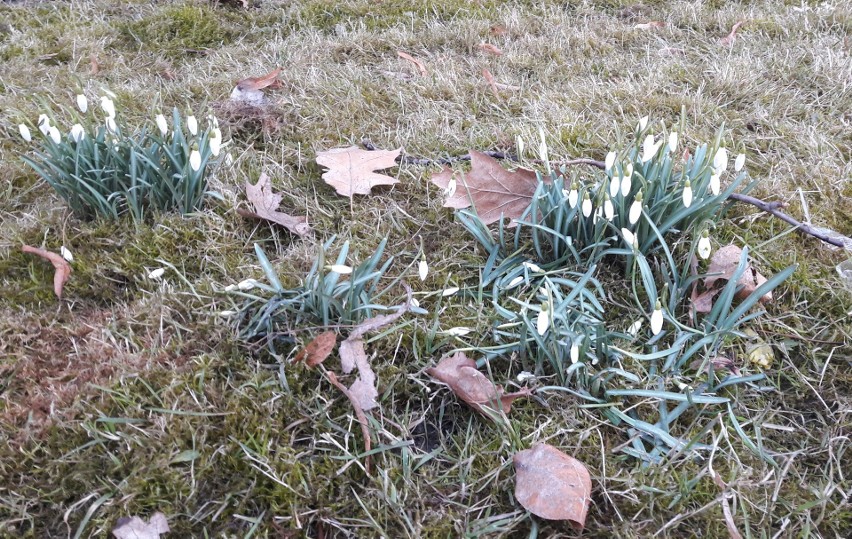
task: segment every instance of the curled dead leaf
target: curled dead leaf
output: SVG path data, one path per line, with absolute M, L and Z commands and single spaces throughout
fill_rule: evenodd
M 416 66 L 421 76 L 427 76 L 428 72 L 423 62 L 420 60 L 405 52 L 401 51 L 397 51 L 397 55 L 401 58 L 408 61 Z
M 336 334 L 332 331 L 327 331 L 320 334 L 316 337 L 302 350 L 296 355 L 292 362 L 296 363 L 305 360 L 306 367 L 313 367 L 322 363 L 331 353 L 336 343 Z
M 576 459 L 547 444 L 539 443 L 528 449 L 515 454 L 513 461 L 516 473 L 515 497 L 523 507 L 539 517 L 550 520 L 568 520 L 578 530 L 584 527 L 587 514 L 591 499 L 591 477 L 585 465 Z
M 717 281 L 722 280 L 727 281 L 731 279 L 736 271 L 742 254 L 742 249 L 734 245 L 728 245 L 714 252 L 707 272 L 709 276 L 704 279 L 705 289 L 711 289 Z M 756 270 L 749 263 L 737 283 L 739 288 L 735 298 L 742 300 L 749 296 L 761 285 L 768 280 Z M 773 297 L 770 291 L 760 298 L 760 303 L 766 303 L 772 301 Z
M 492 55 L 499 56 L 503 54 L 503 51 L 495 45 L 483 42 L 478 45 L 478 47 L 481 51 L 492 54 Z
M 265 103 L 266 99 L 263 90 L 267 88 L 271 89 L 281 87 L 281 82 L 277 78 L 281 71 L 281 67 L 276 69 L 263 76 L 257 77 L 249 77 L 238 81 L 231 93 L 230 98 L 233 101 L 246 103 L 254 105 L 261 105 Z
M 238 209 L 238 213 L 244 216 L 266 220 L 283 226 L 291 232 L 300 236 L 306 235 L 312 231 L 305 216 L 294 216 L 278 211 L 283 196 L 273 192 L 270 178 L 263 172 L 255 185 L 246 182 L 245 190 L 247 198 L 254 208 L 254 212 Z
M 397 166 L 396 160 L 402 149 L 390 151 L 384 150 L 364 150 L 354 146 L 346 148 L 337 148 L 317 153 L 316 162 L 329 169 L 322 176 L 325 182 L 334 188 L 339 195 L 351 197 L 356 194 L 366 195 L 370 194 L 372 187 L 379 185 L 392 185 L 398 183 L 398 179 L 385 175 L 373 172 Z
M 476 362 L 468 357 L 461 351 L 454 355 L 443 358 L 436 367 L 426 369 L 427 374 L 439 381 L 447 384 L 454 393 L 478 412 L 485 413 L 485 408 L 494 409 L 496 405 L 505 413 L 510 413 L 512 402 L 517 398 L 530 396 L 531 392 L 528 388 L 515 393 L 503 394 L 503 388 L 495 384 L 476 368 Z
M 719 39 L 719 44 L 725 46 L 730 46 L 734 43 L 738 29 L 747 21 L 739 21 L 734 24 L 729 34 L 724 37 Z
M 27 245 L 22 245 L 23 252 L 37 255 L 51 262 L 55 269 L 54 278 L 54 291 L 57 297 L 61 300 L 64 286 L 68 280 L 72 271 L 71 267 L 67 261 L 59 254 L 47 251 L 43 249 L 37 248 Z

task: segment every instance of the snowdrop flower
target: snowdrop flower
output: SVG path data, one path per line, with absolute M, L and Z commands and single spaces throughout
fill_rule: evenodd
M 198 124 L 196 118 L 190 114 L 186 120 L 186 124 L 189 131 L 193 136 L 197 135 L 198 128 Z
M 720 188 L 720 175 L 713 173 L 715 174 L 711 174 L 709 185 L 709 190 L 714 196 L 719 194 Z
M 641 216 L 642 208 L 642 191 L 640 190 L 637 194 L 634 200 L 629 209 L 628 218 L 630 224 L 634 224 L 638 221 Z
M 465 327 L 454 327 L 442 332 L 448 335 L 458 337 L 463 336 L 468 334 L 472 331 L 471 328 Z
M 153 280 L 158 280 L 163 276 L 165 272 L 165 268 L 160 267 L 162 268 L 157 268 L 148 273 L 148 278 L 152 279 Z
M 632 247 L 638 249 L 638 246 L 635 234 L 627 228 L 622 228 L 621 231 L 623 237 L 628 244 Z
M 683 191 L 682 196 L 683 203 L 686 208 L 690 207 L 693 199 L 693 193 L 690 180 L 686 180 Z
M 570 359 L 572 364 L 576 364 L 579 359 L 579 344 L 577 340 L 573 340 L 570 350 Z
M 697 249 L 699 256 L 703 259 L 708 259 L 711 253 L 711 244 L 709 238 L 709 234 L 707 230 L 703 230 L 698 244 Z
M 588 218 L 592 212 L 592 203 L 588 193 L 585 193 L 584 198 L 582 204 L 582 212 L 584 216 Z
M 250 290 L 256 287 L 259 283 L 254 279 L 247 279 L 240 282 L 236 285 L 238 290 L 245 291 Z
M 219 128 L 219 124 L 218 120 L 215 115 L 211 114 L 210 113 L 207 117 L 209 123 L 211 127 L 215 129 Z
M 627 330 L 627 333 L 634 337 L 637 335 L 641 328 L 643 323 L 641 319 L 637 319 Z
M 422 257 L 418 265 L 418 273 L 421 281 L 425 281 L 427 277 L 429 268 L 427 263 L 426 259 Z
M 218 313 L 218 316 L 226 318 L 229 317 L 233 316 L 238 313 L 235 312 L 237 311 L 230 310 L 226 310 Z
M 656 143 L 653 135 L 648 135 L 645 139 L 643 143 L 643 147 L 642 164 L 652 159 L 657 153 L 664 142 L 661 137 L 661 140 Z
M 613 175 L 613 176 L 610 182 L 610 187 L 609 191 L 611 197 L 616 197 L 621 187 L 621 180 L 617 175 Z
M 82 113 L 86 113 L 88 109 L 88 102 L 86 96 L 83 94 L 76 94 L 76 102 L 79 109 Z
M 605 161 L 605 171 L 608 171 L 607 172 L 612 169 L 616 157 L 616 153 L 614 151 L 610 151 L 606 156 Z
M 193 147 L 190 155 L 189 162 L 191 167 L 193 171 L 199 171 L 201 164 L 201 156 L 197 144 L 193 144 Z
M 61 135 L 59 131 L 56 126 L 50 126 L 48 132 L 49 130 L 49 135 L 51 139 L 52 139 L 54 143 L 59 144 L 61 141 Z
M 592 222 L 596 225 L 599 220 L 603 214 L 603 207 L 601 206 L 600 205 L 594 213 Z
M 668 151 L 673 152 L 677 149 L 678 143 L 678 134 L 676 131 L 672 131 L 669 136 L 668 141 Z
M 508 289 L 513 288 L 524 282 L 524 277 L 522 276 L 517 276 L 509 282 L 505 289 Z
M 609 196 L 606 196 L 603 207 L 603 213 L 607 220 L 611 221 L 614 217 L 614 207 L 612 202 Z
M 232 285 L 227 285 L 224 289 L 225 292 L 231 292 L 238 289 L 237 285 L 231 284 Z
M 739 172 L 743 167 L 745 162 L 745 155 L 746 154 L 742 153 L 736 157 L 734 168 L 735 172 Z
M 637 125 L 637 130 L 641 132 L 644 131 L 647 126 L 647 125 L 649 118 L 648 116 L 641 117 Z
M 444 192 L 445 192 L 445 194 L 448 198 L 453 197 L 456 191 L 457 187 L 457 183 L 455 179 L 456 178 L 451 178 L 448 183 L 447 187 Z
M 651 326 L 652 334 L 656 336 L 660 333 L 663 323 L 663 314 L 661 308 L 661 304 L 658 299 L 655 304 L 654 310 L 651 316 Z
M 543 128 L 539 127 L 540 140 L 539 151 L 539 157 L 543 163 L 548 164 L 549 162 L 548 155 L 548 151 L 545 138 L 545 134 Z
M 166 119 L 162 113 L 158 113 L 155 119 L 155 122 L 162 136 L 166 136 L 168 132 L 168 125 Z
M 451 288 L 444 289 L 442 292 L 442 297 L 446 297 L 451 296 L 455 294 L 460 290 L 459 287 L 449 287 Z
M 353 269 L 348 266 L 340 264 L 333 264 L 335 265 L 326 266 L 329 270 L 335 273 L 342 275 L 347 275 L 352 273 Z
M 108 96 L 102 96 L 100 99 L 101 106 L 103 110 L 106 114 L 108 118 L 115 118 L 116 114 L 114 103 Z
M 64 245 L 60 247 L 60 254 L 65 260 L 69 262 L 73 262 L 73 256 L 70 250 L 68 249 L 67 249 Z
M 217 127 L 212 130 L 211 136 L 208 142 L 213 156 L 218 156 L 220 152 L 222 139 L 222 134 L 220 129 Z
M 47 136 L 50 128 L 50 121 L 49 117 L 45 114 L 40 114 L 38 121 L 38 126 L 43 135 Z
M 714 156 L 713 161 L 713 165 L 714 173 L 718 175 L 727 168 L 728 162 L 728 153 L 726 148 L 720 147 Z
M 31 139 L 31 134 L 29 129 L 26 125 L 22 123 L 23 124 L 19 124 L 18 128 L 21 135 L 23 139 L 27 142 L 31 142 L 32 138 Z
M 569 207 L 574 208 L 578 201 L 578 185 L 575 179 L 571 185 L 571 189 L 568 195 Z
M 536 326 L 538 334 L 542 336 L 546 333 L 548 328 L 550 324 L 550 309 L 549 302 L 543 302 L 541 305 L 541 309 L 537 317 L 537 322 Z
M 107 129 L 112 133 L 116 133 L 117 131 L 117 126 L 114 117 L 108 117 L 110 116 L 106 117 L 105 122 Z
M 621 193 L 623 197 L 627 197 L 631 191 L 632 185 L 632 165 L 630 170 L 631 174 L 630 175 L 626 175 L 621 178 Z
M 526 261 L 522 263 L 522 265 L 531 271 L 535 273 L 544 273 L 544 270 L 540 267 L 534 263 L 529 261 Z
M 71 138 L 78 143 L 85 138 L 85 131 L 82 125 L 78 123 L 73 126 L 70 131 Z

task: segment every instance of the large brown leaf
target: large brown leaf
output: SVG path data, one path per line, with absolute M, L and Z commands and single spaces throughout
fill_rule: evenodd
M 72 270 L 70 265 L 61 255 L 38 248 L 23 244 L 22 249 L 23 252 L 37 255 L 51 262 L 55 269 L 54 278 L 54 291 L 57 297 L 61 299 L 64 286 L 70 276 Z
M 447 191 L 452 179 L 456 182 L 454 192 L 444 201 L 444 207 L 462 209 L 473 206 L 484 223 L 489 224 L 499 221 L 501 217 L 514 220 L 510 226 L 514 226 L 514 221 L 522 215 L 529 205 L 538 184 L 536 173 L 531 170 L 521 168 L 511 171 L 504 169 L 497 160 L 482 153 L 470 150 L 472 168 L 469 173 L 463 174 L 446 167 L 439 173 L 433 174 L 431 182 Z
M 325 331 L 313 339 L 310 343 L 295 356 L 292 362 L 296 363 L 304 359 L 306 366 L 313 367 L 322 363 L 331 353 L 336 343 L 336 334 L 332 331 Z
M 540 442 L 530 449 L 519 452 L 513 458 L 516 475 L 515 497 L 522 506 L 539 517 L 550 520 L 569 520 L 576 529 L 583 529 L 591 499 L 591 477 L 584 464 L 554 447 Z
M 516 393 L 504 394 L 501 386 L 497 386 L 476 368 L 476 362 L 468 357 L 461 351 L 452 356 L 448 356 L 441 360 L 436 367 L 426 369 L 427 374 L 439 381 L 447 384 L 454 393 L 477 411 L 481 413 L 486 413 L 485 407 L 491 409 L 498 404 L 504 413 L 508 413 L 511 409 L 512 402 L 517 398 L 529 396 L 530 390 L 526 389 Z
M 712 274 L 721 273 L 721 275 L 713 275 L 704 279 L 705 288 L 711 288 L 719 280 L 729 281 L 733 276 L 738 266 L 742 253 L 742 249 L 734 245 L 727 245 L 713 254 L 707 273 Z M 767 279 L 757 271 L 749 263 L 738 281 L 739 289 L 735 297 L 741 300 L 752 294 L 756 288 L 765 283 Z M 768 292 L 760 298 L 760 303 L 766 303 L 772 300 L 772 293 Z
M 252 217 L 266 220 L 283 226 L 293 233 L 302 236 L 308 234 L 311 229 L 307 222 L 307 218 L 303 216 L 294 216 L 278 211 L 283 195 L 273 193 L 270 178 L 263 172 L 257 183 L 253 185 L 246 181 L 246 197 L 254 208 L 254 212 L 237 209 L 238 213 L 246 217 Z
M 356 194 L 366 195 L 370 193 L 372 187 L 379 185 L 392 185 L 398 183 L 398 180 L 386 175 L 375 173 L 375 171 L 397 166 L 396 159 L 401 152 L 401 148 L 393 151 L 381 150 L 367 151 L 354 146 L 346 148 L 337 148 L 322 152 L 318 152 L 316 162 L 329 169 L 322 176 L 326 183 L 335 188 L 338 194 L 351 197 Z

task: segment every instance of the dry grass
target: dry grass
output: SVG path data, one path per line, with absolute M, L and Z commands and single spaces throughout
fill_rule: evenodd
M 764 389 L 736 393 L 739 419 L 778 460 L 776 469 L 749 453 L 731 429 L 715 426 L 708 435 L 716 450 L 704 459 L 680 457 L 658 467 L 643 467 L 617 451 L 629 436 L 568 396 L 517 404 L 505 423 L 486 423 L 421 372 L 453 344 L 425 342 L 433 316 L 415 318 L 371 344 L 381 385 L 381 410 L 370 424 L 379 448 L 372 477 L 363 474 L 360 431 L 346 400 L 317 373 L 287 369 L 288 390 L 282 389 L 276 359 L 250 353 L 235 341 L 233 328 L 215 314 L 233 305 L 220 291 L 229 283 L 263 276 L 252 247 L 259 242 L 293 283 L 307 270 L 319 245 L 333 234 L 352 243 L 355 260 L 364 260 L 385 236 L 396 274 L 413 275 L 422 237 L 432 270 L 428 281 L 411 280 L 420 298 L 447 283 L 475 283 L 481 258 L 428 183 L 427 167 L 402 166 L 399 185 L 356 200 L 353 208 L 321 182 L 315 152 L 368 139 L 377 146 L 429 157 L 463 154 L 467 149 L 513 149 L 518 134 L 534 147 L 542 127 L 554 159 L 602 156 L 643 114 L 671 125 L 686 110 L 685 145 L 709 140 L 724 121 L 729 147 L 746 152 L 760 195 L 789 203 L 785 211 L 802 218 L 800 189 L 814 223 L 852 236 L 852 59 L 852 11 L 844 3 L 651 3 L 637 8 L 615 1 L 521 3 L 469 2 L 272 1 L 242 11 L 201 2 L 124 2 L 88 0 L 72 3 L 24 1 L 0 5 L 0 407 L 0 532 L 8 536 L 104 536 L 120 516 L 164 511 L 177 536 L 474 537 L 577 536 L 570 528 L 533 519 L 514 502 L 511 454 L 519 446 L 547 440 L 587 463 L 593 476 L 594 499 L 586 537 L 725 537 L 724 506 L 744 537 L 845 537 L 852 532 L 850 447 L 852 296 L 840 286 L 833 267 L 846 257 L 747 207 L 738 207 L 717 238 L 755 245 L 768 273 L 798 261 L 800 267 L 756 330 L 775 347 L 776 359 Z M 77 221 L 17 157 L 26 148 L 15 125 L 40 111 L 34 96 L 70 105 L 78 78 L 91 98 L 110 88 L 123 115 L 150 119 L 153 105 L 222 109 L 236 79 L 264 74 L 277 65 L 284 68 L 272 107 L 257 116 L 238 110 L 224 111 L 236 164 L 215 179 L 227 202 L 188 218 L 164 216 L 144 226 Z M 305 241 L 240 217 L 232 209 L 244 182 L 270 174 L 289 212 L 307 214 L 316 234 Z M 21 243 L 73 249 L 74 272 L 61 305 L 52 297 L 49 267 L 19 252 Z M 446 303 L 439 326 L 488 326 L 487 312 Z M 492 364 L 492 377 L 505 385 L 517 372 L 511 360 Z M 730 48 L 717 43 L 739 19 L 747 21 Z M 495 96 L 481 74 L 484 68 L 510 88 Z M 145 276 L 164 261 L 172 265 L 161 284 Z M 426 76 L 396 54 L 399 49 L 424 61 Z M 665 28 L 638 31 L 634 24 L 663 20 Z M 479 50 L 482 41 L 501 48 L 501 57 Z

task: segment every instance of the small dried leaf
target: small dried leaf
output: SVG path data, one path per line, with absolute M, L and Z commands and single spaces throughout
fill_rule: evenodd
M 709 289 L 719 280 L 729 280 L 733 277 L 742 255 L 742 249 L 734 245 L 729 245 L 720 249 L 713 254 L 707 274 L 721 273 L 721 275 L 712 275 L 704 279 L 704 286 Z M 758 272 L 749 264 L 737 283 L 740 288 L 736 295 L 736 299 L 744 299 L 753 293 L 757 288 L 768 280 Z M 773 300 L 772 293 L 769 292 L 759 299 L 762 304 Z
M 499 56 L 503 54 L 503 51 L 499 48 L 492 44 L 482 42 L 477 47 L 484 52 L 492 54 L 496 56 Z
M 765 341 L 752 329 L 747 329 L 743 332 L 752 340 L 751 344 L 747 346 L 747 353 L 750 361 L 762 368 L 769 368 L 774 361 L 775 357 L 773 348 Z
M 693 307 L 696 313 L 708 313 L 712 311 L 713 301 L 717 295 L 721 292 L 721 288 L 714 288 L 706 291 L 697 296 L 692 302 Z
M 152 515 L 147 523 L 138 516 L 120 518 L 113 529 L 112 534 L 118 539 L 160 539 L 160 536 L 170 531 L 166 517 L 163 513 L 157 512 Z
M 322 363 L 331 353 L 336 343 L 336 334 L 332 331 L 327 331 L 320 334 L 311 341 L 304 349 L 299 352 L 293 360 L 294 363 L 304 360 L 307 367 L 313 367 Z
M 497 85 L 496 81 L 494 77 L 489 70 L 484 68 L 482 71 L 484 77 L 490 86 L 495 96 L 499 99 L 501 98 Z
M 516 475 L 515 497 L 523 507 L 539 517 L 550 520 L 568 520 L 578 530 L 583 528 L 591 499 L 591 477 L 585 465 L 576 459 L 547 444 L 539 443 L 528 449 L 517 453 L 513 458 Z
M 738 29 L 747 21 L 737 21 L 732 28 L 729 34 L 719 40 L 720 45 L 726 46 L 730 46 L 734 43 Z
M 97 57 L 94 53 L 90 55 L 90 60 L 89 75 L 94 76 L 98 74 L 100 70 L 100 65 L 98 61 Z
M 64 286 L 68 280 L 72 271 L 71 267 L 65 259 L 59 254 L 51 252 L 38 248 L 25 245 L 21 247 L 23 252 L 37 255 L 51 262 L 55 269 L 54 278 L 54 291 L 58 299 L 61 299 Z
M 636 24 L 634 27 L 635 29 L 646 30 L 665 27 L 665 23 L 662 21 L 650 21 L 652 22 Z
M 292 233 L 303 236 L 309 233 L 311 229 L 307 222 L 307 218 L 303 216 L 294 216 L 278 211 L 283 196 L 273 192 L 270 178 L 263 172 L 255 186 L 246 181 L 246 196 L 256 212 L 237 211 L 244 216 L 262 219 L 282 225 Z
M 432 183 L 446 190 L 451 180 L 455 180 L 457 184 L 454 194 L 445 200 L 443 207 L 459 209 L 467 208 L 473 205 L 482 221 L 487 225 L 499 221 L 501 217 L 513 219 L 509 226 L 514 226 L 514 219 L 519 218 L 528 207 L 538 184 L 537 174 L 533 171 L 521 168 L 511 171 L 504 169 L 497 160 L 479 152 L 470 150 L 472 170 L 467 174 L 456 174 L 447 166 L 439 173 L 433 174 L 431 179 Z
M 507 28 L 501 25 L 492 25 L 489 30 L 491 34 L 492 35 L 497 36 L 501 36 L 505 35 L 509 32 Z
M 485 406 L 492 410 L 497 403 L 505 414 L 510 412 L 512 402 L 517 398 L 529 396 L 531 391 L 527 389 L 514 393 L 504 395 L 502 387 L 495 385 L 481 372 L 476 367 L 476 362 L 468 358 L 462 351 L 452 356 L 448 356 L 441 360 L 436 367 L 426 369 L 427 374 L 439 381 L 447 384 L 454 393 L 478 412 L 485 413 Z
M 422 61 L 416 58 L 409 54 L 402 51 L 397 51 L 397 55 L 401 58 L 410 62 L 416 66 L 421 76 L 427 76 L 428 72 L 425 66 Z
M 240 80 L 236 85 L 241 91 L 254 90 L 261 90 L 265 88 L 273 88 L 280 87 L 281 83 L 277 78 L 281 71 L 281 68 L 279 67 L 265 75 L 258 77 L 250 77 Z
M 371 188 L 378 185 L 392 185 L 398 183 L 398 180 L 389 176 L 373 172 L 397 166 L 396 159 L 401 152 L 401 148 L 393 151 L 379 150 L 371 151 L 363 150 L 353 146 L 348 148 L 337 148 L 322 152 L 318 152 L 316 162 L 329 169 L 322 176 L 326 183 L 335 188 L 336 192 L 341 195 L 351 197 L 355 194 L 365 195 L 370 194 Z

